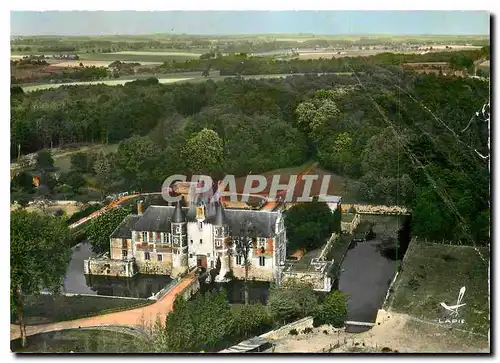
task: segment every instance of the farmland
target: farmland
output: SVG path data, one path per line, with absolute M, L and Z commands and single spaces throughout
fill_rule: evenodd
M 121 85 L 134 80 L 128 79 L 122 79 L 120 80 L 104 80 L 100 81 L 80 82 L 76 82 L 56 84 L 40 84 L 28 86 L 24 86 L 22 87 L 25 92 L 29 92 L 41 90 L 52 89 L 64 86 L 90 85 L 103 84 L 111 86 Z M 173 83 L 190 80 L 190 78 L 162 78 L 158 81 L 163 84 Z

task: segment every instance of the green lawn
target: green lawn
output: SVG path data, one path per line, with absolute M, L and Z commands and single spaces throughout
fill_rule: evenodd
M 147 342 L 137 334 L 133 334 L 122 332 L 123 328 L 116 331 L 112 331 L 107 329 L 83 329 L 73 329 L 33 335 L 28 337 L 28 347 L 24 349 L 20 347 L 20 338 L 11 342 L 11 351 L 19 353 L 68 353 L 72 352 L 77 353 L 138 353 L 147 351 Z
M 79 152 L 93 152 L 97 153 L 102 152 L 106 153 L 116 152 L 119 144 L 100 144 L 96 145 L 85 146 L 77 149 L 71 150 L 60 150 L 57 154 L 53 155 L 54 162 L 54 166 L 58 169 L 58 172 L 69 172 L 71 165 L 71 156 Z
M 61 295 L 56 297 L 49 295 L 41 295 L 37 297 L 33 296 L 26 298 L 24 306 L 24 313 L 27 324 L 33 324 L 46 323 L 70 320 L 87 317 L 94 316 L 117 311 L 128 310 L 152 304 L 152 300 L 112 298 L 92 296 L 67 296 Z M 11 317 L 11 321 L 14 323 L 17 317 Z
M 476 251 L 471 247 L 465 247 L 426 243 L 417 241 L 411 241 L 409 249 L 406 254 L 401 271 L 393 288 L 387 304 L 389 309 L 426 320 L 444 319 L 448 317 L 446 311 L 439 303 L 444 302 L 448 305 L 456 304 L 460 288 L 465 285 L 466 291 L 462 303 L 467 303 L 459 311 L 459 318 L 465 320 L 465 324 L 459 324 L 461 329 L 487 335 L 490 324 L 488 278 L 488 265 L 483 262 Z M 479 248 L 483 256 L 488 262 L 490 252 L 485 248 Z

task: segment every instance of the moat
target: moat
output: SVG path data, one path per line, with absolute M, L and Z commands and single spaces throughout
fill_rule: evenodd
M 72 258 L 69 264 L 62 292 L 78 294 L 84 294 L 125 297 L 138 298 L 148 298 L 157 293 L 172 281 L 171 276 L 151 275 L 137 275 L 131 278 L 102 276 L 88 275 L 84 275 L 83 268 L 83 261 L 86 259 L 95 255 L 91 250 L 91 246 L 89 242 L 85 241 L 72 248 Z M 202 282 L 200 292 L 203 293 L 207 291 L 225 289 L 230 302 L 235 304 L 244 303 L 243 281 L 233 281 L 229 283 L 215 283 L 207 284 Z M 265 282 L 253 281 L 249 281 L 249 297 L 251 302 L 256 302 L 267 303 L 270 284 Z

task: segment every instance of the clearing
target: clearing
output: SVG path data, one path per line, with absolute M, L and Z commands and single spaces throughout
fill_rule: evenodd
M 438 319 L 444 320 L 450 317 L 447 311 L 439 304 L 443 302 L 450 306 L 456 304 L 460 288 L 465 285 L 466 289 L 462 302 L 466 304 L 458 310 L 459 315 L 455 318 L 464 319 L 464 324 L 453 324 L 450 328 L 460 329 L 487 336 L 490 328 L 489 291 L 489 269 L 488 264 L 483 262 L 473 247 L 430 243 L 413 240 L 410 245 L 403 262 L 402 269 L 392 289 L 387 304 L 387 309 L 394 311 L 408 314 L 414 317 L 436 323 Z M 487 248 L 478 248 L 485 260 L 489 262 L 489 252 Z
M 329 326 L 322 326 L 313 329 L 312 333 L 306 334 L 301 330 L 298 336 L 287 335 L 276 340 L 275 353 L 304 353 L 327 352 L 337 353 L 354 352 L 380 352 L 392 350 L 402 353 L 490 353 L 488 338 L 478 338 L 472 334 L 434 324 L 416 320 L 408 315 L 404 314 L 379 310 L 376 325 L 371 329 L 362 333 L 346 333 L 344 329 L 334 329 Z M 272 353 L 272 349 L 266 352 Z

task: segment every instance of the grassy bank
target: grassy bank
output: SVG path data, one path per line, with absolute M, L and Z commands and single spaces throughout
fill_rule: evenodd
M 483 262 L 476 251 L 471 247 L 456 246 L 419 242 L 418 240 L 412 242 L 406 256 L 400 273 L 388 301 L 388 308 L 398 312 L 406 313 L 412 316 L 427 320 L 445 319 L 449 317 L 446 310 L 440 305 L 441 302 L 455 306 L 461 286 L 466 286 L 466 291 L 462 302 L 467 304 L 460 308 L 458 318 L 466 320 L 464 324 L 454 325 L 454 327 L 485 335 L 488 334 L 490 323 L 488 277 L 488 265 Z M 489 259 L 489 251 L 485 248 L 479 248 L 487 262 Z
M 144 352 L 146 347 L 144 340 L 137 336 L 130 334 L 102 329 L 73 329 L 40 334 L 28 337 L 28 347 L 23 349 L 20 344 L 20 338 L 11 342 L 11 351 L 19 353 L 67 353 L 71 352 L 78 353 L 133 353 Z
M 112 298 L 92 296 L 63 296 L 41 295 L 39 296 L 33 296 L 26 298 L 24 306 L 24 312 L 26 321 L 28 325 L 44 323 L 48 323 L 71 320 L 137 308 L 149 305 L 155 301 L 143 299 L 145 300 L 118 298 Z M 11 317 L 11 320 L 14 324 L 17 317 Z

